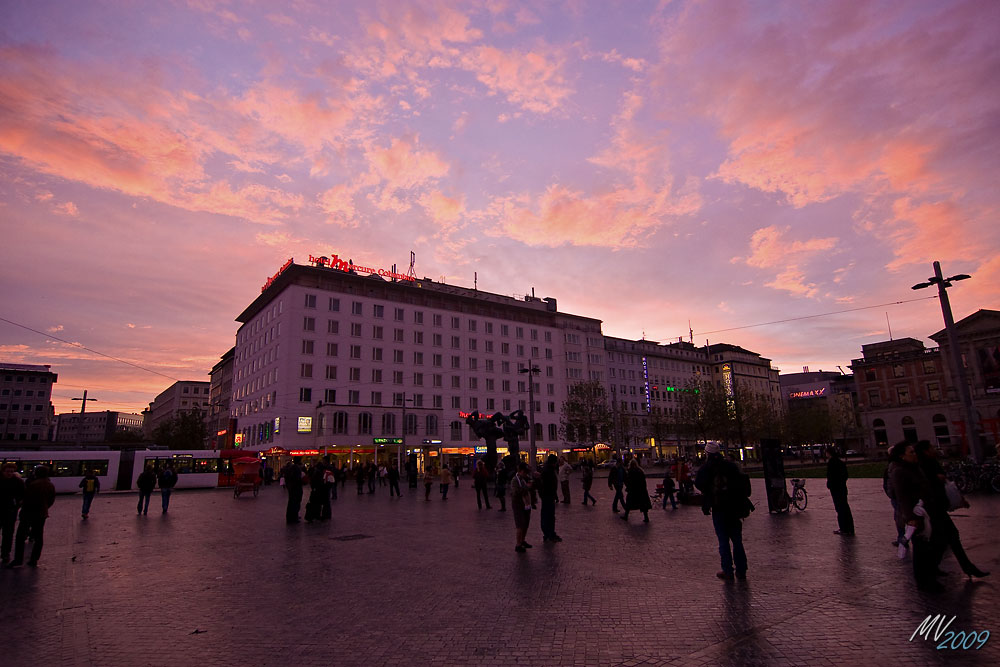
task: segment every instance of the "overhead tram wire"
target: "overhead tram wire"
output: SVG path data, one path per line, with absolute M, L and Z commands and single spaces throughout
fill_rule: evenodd
M 911 299 L 866 306 L 810 315 L 789 318 L 761 323 L 701 332 L 697 332 L 691 335 L 700 336 L 778 324 L 833 315 L 884 307 L 894 305 L 898 305 L 925 300 L 934 299 L 939 298 L 935 295 Z
M 0 321 L 13 325 L 51 339 L 85 350 L 92 353 L 133 367 L 137 369 L 161 376 L 176 381 L 180 381 L 178 378 L 159 372 L 111 355 L 103 353 L 78 343 L 63 339 L 46 332 L 38 331 L 38 330 L 2 317 L 0 317 Z

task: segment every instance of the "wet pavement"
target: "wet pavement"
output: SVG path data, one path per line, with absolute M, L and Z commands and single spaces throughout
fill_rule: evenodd
M 954 616 L 949 632 L 1000 632 L 1000 547 L 994 533 L 1000 518 L 1000 497 L 973 497 L 973 507 L 953 515 L 971 559 L 993 577 L 967 584 L 950 553 L 943 562 L 947 592 L 934 596 L 915 591 L 908 560 L 896 560 L 890 509 L 879 480 L 851 480 L 850 499 L 859 535 L 851 539 L 833 535 L 837 520 L 822 480 L 808 480 L 809 508 L 801 514 L 767 515 L 760 479 L 753 482 L 758 509 L 744 524 L 750 568 L 747 582 L 719 582 L 717 546 L 710 520 L 695 507 L 651 511 L 648 525 L 634 512 L 627 524 L 609 510 L 612 496 L 602 479 L 595 480 L 596 506 L 583 508 L 578 478 L 573 480 L 574 503 L 557 507 L 558 544 L 543 544 L 536 512 L 527 539 L 535 545 L 525 554 L 514 553 L 513 514 L 477 509 L 473 488 L 464 478 L 442 503 L 435 484 L 431 502 L 404 486 L 403 499 L 390 499 L 386 488 L 358 497 L 352 483 L 342 490 L 330 523 L 284 525 L 284 489 L 267 486 L 258 499 L 221 490 L 176 491 L 164 516 L 155 493 L 148 517 L 135 516 L 135 494 L 100 494 L 86 523 L 79 518 L 80 496 L 59 496 L 47 526 L 41 566 L 0 572 L 0 624 L 8 638 L 0 659 L 2 665 L 783 665 L 897 665 L 998 664 L 1000 636 L 989 638 L 980 649 L 937 649 L 938 641 L 909 638 L 928 615 Z

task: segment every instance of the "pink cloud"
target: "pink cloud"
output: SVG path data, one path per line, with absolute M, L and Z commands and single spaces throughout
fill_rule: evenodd
M 420 203 L 434 221 L 450 226 L 459 220 L 466 212 L 463 197 L 449 197 L 439 191 L 432 191 L 420 197 Z
M 773 225 L 767 227 L 756 230 L 751 237 L 750 243 L 751 253 L 745 260 L 747 265 L 760 268 L 769 268 L 784 265 L 794 259 L 800 259 L 804 256 L 827 252 L 836 246 L 838 239 L 833 237 L 811 239 L 804 241 L 787 241 L 785 236 L 789 229 L 780 229 Z
M 367 151 L 366 158 L 374 173 L 380 177 L 384 190 L 390 193 L 400 190 L 412 189 L 443 177 L 449 170 L 449 165 L 436 152 L 420 149 L 418 136 L 411 138 L 394 138 L 386 148 L 372 147 Z
M 565 57 L 552 52 L 503 50 L 490 46 L 480 46 L 464 54 L 461 60 L 463 67 L 475 73 L 477 79 L 487 87 L 492 94 L 501 94 L 511 103 L 533 112 L 545 114 L 560 108 L 572 92 L 563 73 Z

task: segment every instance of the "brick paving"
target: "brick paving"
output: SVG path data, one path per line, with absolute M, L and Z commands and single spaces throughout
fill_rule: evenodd
M 895 558 L 889 505 L 877 480 L 851 480 L 849 493 L 859 535 L 852 539 L 833 535 L 837 520 L 822 480 L 810 480 L 807 512 L 768 516 L 760 480 L 753 480 L 758 511 L 744 525 L 750 569 L 748 582 L 719 582 L 717 548 L 710 520 L 694 507 L 651 511 L 649 525 L 634 513 L 627 524 L 610 511 L 611 493 L 596 479 L 597 506 L 583 508 L 577 479 L 573 481 L 574 504 L 557 506 L 557 529 L 565 542 L 544 545 L 535 513 L 528 538 L 535 546 L 525 554 L 515 554 L 512 513 L 477 510 L 472 485 L 464 478 L 442 503 L 435 484 L 432 503 L 405 487 L 402 500 L 390 499 L 386 488 L 358 497 L 352 483 L 340 492 L 331 523 L 284 525 L 284 491 L 277 485 L 264 489 L 257 500 L 222 490 L 177 491 L 164 517 L 154 496 L 148 517 L 136 517 L 134 494 L 101 494 L 86 522 L 79 520 L 80 496 L 59 496 L 53 509 L 40 568 L 0 571 L 0 624 L 9 638 L 0 654 L 1 665 L 824 665 L 897 665 L 996 664 L 1000 661 L 1000 635 L 976 650 L 935 650 L 935 641 L 907 640 L 927 614 L 957 616 L 949 630 L 1000 632 L 1000 548 L 994 534 L 1000 515 L 1000 497 L 979 497 L 955 518 L 970 557 L 993 577 L 967 584 L 950 554 L 944 560 L 946 593 L 932 597 L 914 590 L 909 563 Z

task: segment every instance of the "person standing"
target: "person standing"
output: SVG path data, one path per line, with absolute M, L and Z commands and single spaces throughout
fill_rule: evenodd
M 593 465 L 589 459 L 585 459 L 581 464 L 582 474 L 582 482 L 584 495 L 583 498 L 583 503 L 586 507 L 589 499 L 596 506 L 596 499 L 591 495 L 590 491 L 592 487 L 594 472 Z
M 177 474 L 174 470 L 172 461 L 168 461 L 164 469 L 160 475 L 158 481 L 161 491 L 161 497 L 162 513 L 167 513 L 173 488 L 177 485 L 178 478 Z
M 153 492 L 157 483 L 157 475 L 153 467 L 147 464 L 144 470 L 136 479 L 136 483 L 139 493 L 139 497 L 137 507 L 137 513 L 145 515 L 148 511 L 148 506 Z
M 937 458 L 937 450 L 931 442 L 922 439 L 915 446 L 918 464 L 927 480 L 931 492 L 935 498 L 934 507 L 939 509 L 930 518 L 933 529 L 940 537 L 944 549 L 950 547 L 963 572 L 971 579 L 975 577 L 981 578 L 989 576 L 989 572 L 981 570 L 972 563 L 963 547 L 958 530 L 948 512 L 950 505 L 944 485 L 947 480 L 944 470 Z
M 10 568 L 22 566 L 26 540 L 30 534 L 32 541 L 32 551 L 27 564 L 31 567 L 36 567 L 42 551 L 44 540 L 44 525 L 55 499 L 55 489 L 49 478 L 49 469 L 44 466 L 37 466 L 34 472 L 34 479 L 26 485 L 23 503 L 20 510 L 20 516 L 15 538 L 14 557 L 6 566 Z
M 692 495 L 691 469 L 686 459 L 682 457 L 677 459 L 675 467 L 675 474 L 679 486 L 679 490 L 678 494 L 682 501 L 686 497 Z
M 327 486 L 327 467 L 321 462 L 316 462 L 309 473 L 310 495 L 307 507 L 306 520 L 316 519 L 321 521 L 330 519 L 332 515 L 329 490 Z M 312 505 L 312 517 L 310 517 L 309 506 Z
M 283 474 L 284 485 L 287 493 L 286 520 L 286 524 L 295 524 L 300 522 L 299 512 L 303 495 L 303 487 L 305 475 L 301 466 L 301 457 L 294 457 L 292 461 L 285 467 Z
M 491 509 L 488 492 L 489 471 L 487 469 L 484 461 L 481 458 L 476 464 L 475 470 L 473 474 L 473 481 L 476 494 L 478 509 L 482 509 L 483 502 L 485 499 L 486 509 Z
M 18 511 L 22 505 L 25 493 L 25 483 L 16 473 L 16 466 L 12 463 L 5 463 L 0 470 L 0 527 L 2 546 L 0 550 L 0 562 L 5 564 L 9 561 L 14 538 L 15 529 Z
M 848 501 L 847 481 L 849 476 L 847 466 L 840 457 L 836 447 L 831 445 L 828 449 L 829 459 L 827 465 L 827 487 L 830 491 L 837 514 L 839 528 L 833 533 L 845 536 L 855 536 L 855 527 L 853 517 Z
M 570 475 L 572 471 L 572 466 L 564 457 L 560 457 L 561 464 L 559 468 L 559 479 L 563 498 L 562 503 L 566 504 L 570 504 Z
M 400 472 L 395 461 L 392 461 L 387 471 L 387 478 L 389 487 L 390 499 L 394 493 L 397 498 L 401 498 L 401 493 L 399 485 Z
M 440 492 L 442 495 L 442 500 L 447 500 L 448 491 L 452 483 L 452 479 L 453 477 L 452 472 L 447 465 L 441 465 L 440 484 Z
M 893 467 L 890 477 L 890 483 L 895 497 L 902 521 L 915 530 L 910 542 L 913 546 L 913 574 L 918 589 L 938 594 L 946 589 L 937 581 L 940 562 L 947 544 L 938 530 L 933 517 L 939 517 L 942 511 L 937 505 L 937 496 L 932 493 L 929 482 L 920 468 L 918 458 L 913 444 L 903 440 L 893 447 L 893 456 L 899 459 Z
M 357 467 L 356 474 L 357 495 L 363 495 L 365 484 L 367 477 L 367 467 L 364 465 L 359 463 Z
M 96 472 L 92 469 L 88 469 L 86 474 L 81 481 L 79 486 L 83 491 L 83 501 L 81 513 L 83 519 L 87 519 L 91 505 L 96 495 L 100 489 L 100 482 L 97 477 Z
M 376 481 L 378 473 L 378 467 L 374 461 L 369 464 L 367 469 L 368 485 L 368 494 L 374 494 L 375 492 Z
M 495 496 L 499 501 L 500 507 L 499 512 L 506 512 L 506 495 L 508 476 L 507 466 L 502 458 L 498 463 L 496 470 L 495 486 Z
M 615 494 L 612 506 L 612 510 L 615 514 L 619 512 L 618 507 L 620 501 L 623 508 L 625 507 L 625 499 L 623 494 L 623 490 L 625 481 L 625 469 L 621 460 L 616 458 L 614 467 L 610 469 L 608 480 L 608 488 L 614 490 Z
M 430 495 L 432 486 L 436 477 L 436 469 L 432 466 L 425 466 L 424 478 L 425 494 L 425 501 L 430 501 Z
M 518 462 L 517 471 L 511 483 L 511 497 L 516 533 L 516 541 L 515 552 L 523 553 L 529 548 L 533 546 L 525 541 L 527 531 L 530 524 L 531 512 L 536 506 L 536 496 L 533 481 L 530 476 L 530 471 L 526 462 Z
M 326 478 L 327 494 L 334 502 L 338 497 L 338 475 L 336 463 L 331 463 L 328 455 L 325 459 L 326 467 Z
M 909 542 L 905 536 L 905 522 L 902 521 L 898 507 L 898 503 L 895 497 L 891 482 L 892 471 L 899 462 L 898 453 L 895 447 L 889 448 L 888 463 L 883 474 L 883 490 L 885 494 L 889 499 L 893 510 L 893 519 L 896 529 L 896 539 L 892 541 L 892 546 L 902 548 L 897 550 L 897 554 L 902 558 L 905 554 L 909 547 Z
M 625 504 L 625 512 L 621 519 L 627 521 L 629 512 L 633 510 L 641 511 L 644 516 L 644 522 L 648 523 L 648 510 L 652 507 L 647 488 L 646 477 L 637 460 L 633 458 L 630 462 L 626 476 L 626 482 L 627 496 Z
M 676 486 L 668 470 L 664 478 L 663 485 L 663 498 L 662 509 L 666 509 L 668 498 L 672 506 L 672 509 L 676 510 L 677 506 L 677 501 L 675 497 Z
M 555 528 L 555 506 L 558 501 L 558 460 L 555 455 L 550 454 L 542 468 L 539 494 L 541 502 L 541 514 L 540 519 L 543 536 L 543 541 L 561 542 L 562 538 L 557 535 Z
M 718 542 L 722 569 L 715 575 L 722 580 L 745 579 L 748 566 L 747 558 L 742 539 L 742 519 L 744 515 L 742 507 L 747 502 L 749 495 L 746 490 L 747 483 L 736 466 L 723 458 L 718 443 L 710 442 L 704 447 L 709 460 L 698 470 L 694 485 L 702 492 L 703 498 L 702 510 L 705 515 L 711 515 Z

